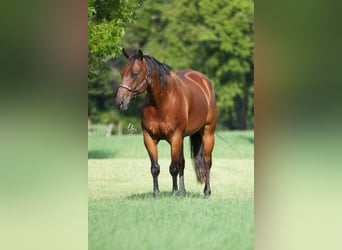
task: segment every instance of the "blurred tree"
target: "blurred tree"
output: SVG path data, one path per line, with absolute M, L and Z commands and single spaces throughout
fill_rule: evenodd
M 88 114 L 94 122 L 110 123 L 118 119 L 118 113 L 113 110 L 112 100 L 113 92 L 113 88 L 106 73 L 109 68 L 107 62 L 108 59 L 119 55 L 121 51 L 121 41 L 124 34 L 124 28 L 125 24 L 133 22 L 135 15 L 135 9 L 141 4 L 139 0 L 88 0 Z
M 166 62 L 176 70 L 184 68 L 191 68 L 206 74 L 215 86 L 219 113 L 219 127 L 226 127 L 232 129 L 241 129 L 252 128 L 254 124 L 254 15 L 254 0 L 181 0 L 175 1 L 145 0 L 143 5 L 137 12 L 137 23 L 128 27 L 124 39 L 124 45 L 131 49 L 142 48 L 146 54 L 150 54 L 160 60 Z

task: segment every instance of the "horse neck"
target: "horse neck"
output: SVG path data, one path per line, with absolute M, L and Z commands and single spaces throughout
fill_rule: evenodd
M 157 77 L 153 77 L 151 80 L 150 85 L 147 91 L 149 100 L 154 106 L 159 107 L 163 106 L 166 102 L 170 93 L 171 90 L 172 92 L 171 81 L 169 81 L 170 76 L 169 75 L 167 80 L 168 82 L 167 86 L 162 86 L 161 81 L 160 83 L 159 74 Z

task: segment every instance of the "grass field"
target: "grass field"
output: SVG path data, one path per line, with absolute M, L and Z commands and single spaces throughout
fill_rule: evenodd
M 189 155 L 189 141 L 185 140 L 185 156 L 186 160 L 185 177 L 186 197 L 171 196 L 171 177 L 168 171 L 170 160 L 169 154 L 170 149 L 167 143 L 161 141 L 159 149 L 161 172 L 159 178 L 159 183 L 161 194 L 159 198 L 153 198 L 152 191 L 152 178 L 150 174 L 150 165 L 141 135 L 112 136 L 107 138 L 101 133 L 88 139 L 88 237 L 89 249 L 235 249 L 253 249 L 254 235 L 254 131 L 242 132 L 218 132 L 223 139 L 216 137 L 216 142 L 213 154 L 213 165 L 211 178 L 212 194 L 209 199 L 203 198 L 203 186 L 197 183 Z

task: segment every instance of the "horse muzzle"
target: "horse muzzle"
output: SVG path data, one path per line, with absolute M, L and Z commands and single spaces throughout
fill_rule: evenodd
M 122 111 L 127 110 L 129 106 L 130 100 L 132 99 L 130 94 L 124 93 L 127 91 L 119 89 L 117 94 L 115 98 L 115 104 L 118 109 Z

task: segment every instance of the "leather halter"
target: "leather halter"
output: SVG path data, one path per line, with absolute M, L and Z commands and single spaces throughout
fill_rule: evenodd
M 138 86 L 133 89 L 125 84 L 120 84 L 118 88 L 119 89 L 121 87 L 126 89 L 134 94 L 135 94 L 144 86 L 146 82 L 148 83 L 150 79 L 149 77 L 149 73 L 148 71 L 144 80 L 138 84 Z

